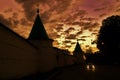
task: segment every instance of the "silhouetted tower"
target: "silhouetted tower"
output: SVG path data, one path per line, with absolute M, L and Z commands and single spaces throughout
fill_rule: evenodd
M 33 25 L 32 29 L 28 38 L 29 41 L 34 44 L 36 47 L 42 47 L 43 46 L 45 47 L 46 44 L 46 48 L 47 46 L 52 47 L 52 42 L 54 41 L 52 39 L 49 38 L 45 29 L 44 26 L 40 18 L 39 12 L 41 12 L 39 11 L 39 8 L 37 8 L 37 15 L 35 19 L 35 21 Z M 39 41 L 39 44 L 38 44 Z M 40 45 L 39 45 L 40 44 Z
M 28 39 L 31 40 L 32 40 L 35 39 L 33 40 L 38 39 L 36 40 L 41 39 L 49 39 L 47 33 L 41 20 L 39 14 L 39 7 L 37 10 L 37 15 L 35 21 L 33 25 L 33 27 L 30 34 Z
M 74 55 L 77 59 L 77 63 L 79 64 L 83 64 L 84 63 L 84 59 L 83 55 L 84 57 L 84 52 L 82 50 L 78 41 L 77 41 L 75 49 L 73 53 L 73 57 Z
M 52 44 L 53 40 L 49 38 L 42 22 L 40 18 L 39 12 L 39 8 L 37 8 L 37 15 L 35 19 L 35 21 L 33 25 L 32 29 L 28 38 L 28 41 L 34 45 L 36 47 L 39 54 L 38 59 L 39 59 L 38 62 L 41 63 L 38 67 L 39 67 L 40 70 L 41 68 L 40 72 L 45 71 L 46 69 L 46 71 L 50 70 L 55 67 L 56 63 L 56 54 L 55 56 L 56 52 L 53 48 Z
M 76 56 L 82 53 L 83 53 L 83 52 L 78 41 L 77 42 L 75 48 L 73 53 L 75 53 L 72 55 Z

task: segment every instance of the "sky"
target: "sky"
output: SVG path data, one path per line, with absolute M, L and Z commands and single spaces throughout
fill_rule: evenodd
M 88 52 L 94 52 L 99 51 L 97 50 L 95 41 L 97 38 L 98 33 L 103 19 L 113 15 L 119 15 L 120 11 L 120 0 L 0 0 L 0 22 L 4 24 L 24 38 L 27 39 L 28 37 L 34 22 L 36 15 L 36 10 L 39 5 L 41 19 L 47 32 L 49 37 L 52 39 L 54 39 L 53 46 L 62 49 L 66 49 L 70 51 L 71 53 L 74 49 L 77 41 L 78 40 L 80 44 L 83 51 Z

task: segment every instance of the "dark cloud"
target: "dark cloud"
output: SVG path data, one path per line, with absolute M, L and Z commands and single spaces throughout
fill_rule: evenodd
M 70 31 L 74 31 L 76 29 L 71 27 L 67 30 Z
M 30 24 L 27 20 L 26 18 L 22 18 L 21 20 L 20 18 L 20 24 L 24 26 L 28 26 L 29 25 L 30 27 Z
M 14 12 L 12 15 L 10 22 L 11 20 L 12 22 L 12 26 L 17 27 L 19 23 L 18 17 L 19 17 L 18 13 Z
M 90 36 L 88 36 L 81 36 L 81 38 L 86 38 Z
M 61 37 L 61 35 L 57 35 L 56 33 L 56 37 L 59 38 Z M 54 35 L 55 35 L 55 34 L 54 33 Z
M 14 28 L 18 26 L 19 22 L 18 17 L 18 13 L 14 12 L 12 12 L 12 15 L 7 18 L 5 18 L 3 14 L 0 14 L 0 22 L 9 27 L 10 28 Z M 4 12 L 6 13 L 8 13 L 13 10 L 9 9 L 6 11 Z
M 59 20 L 54 19 L 52 20 L 50 20 L 49 23 L 55 23 Z
M 76 35 L 74 34 L 70 34 L 70 35 L 65 38 L 67 39 L 76 39 Z
M 82 17 L 81 20 L 84 21 L 82 20 L 89 21 L 93 21 L 97 20 L 97 18 L 91 17 Z
M 116 12 L 120 12 L 120 3 L 116 5 L 115 10 Z
M 82 26 L 87 22 L 82 22 L 84 21 L 78 22 L 79 21 L 75 22 L 69 23 L 69 25 L 77 25 Z
M 7 26 L 10 26 L 12 28 L 17 27 L 19 23 L 19 20 L 18 20 L 14 18 L 10 17 L 7 19 L 6 20 L 6 21 L 10 21 L 8 22 L 12 24 Z
M 120 8 L 119 7 L 116 11 L 116 12 L 120 12 Z
M 18 13 L 14 12 L 12 15 L 12 18 L 17 19 L 18 17 Z
M 67 45 L 64 47 L 70 48 L 71 46 L 72 45 Z
M 5 10 L 4 13 L 8 13 L 13 11 L 13 9 L 11 8 L 9 8 Z
M 56 31 L 59 32 L 64 29 L 63 28 L 62 26 L 61 26 L 59 26 L 54 29 L 58 30 Z
M 18 17 L 18 13 L 14 12 L 10 18 L 8 19 L 12 22 L 12 26 L 17 27 L 19 23 Z
M 92 35 L 97 35 L 97 33 L 98 31 L 94 32 L 93 31 Z
M 84 39 L 79 39 L 79 41 L 87 41 Z
M 116 0 L 116 2 L 120 2 L 120 0 Z
M 49 37 L 53 39 L 60 38 L 62 36 L 60 35 L 59 35 L 55 32 L 51 32 L 50 34 L 49 32 Z
M 44 23 L 48 21 L 51 16 L 53 11 L 55 11 L 59 14 L 65 11 L 69 6 L 71 2 L 71 0 L 65 1 L 67 0 L 61 0 L 63 1 L 59 0 L 55 1 L 56 0 L 15 0 L 17 3 L 21 4 L 24 10 L 26 18 L 30 21 L 33 21 L 35 13 L 35 4 L 37 7 L 37 3 L 38 4 L 43 6 L 43 9 L 45 9 L 44 5 L 47 5 L 51 8 L 49 9 L 42 14 L 41 15 L 42 19 Z M 42 10 L 42 8 L 39 9 Z
M 80 24 L 81 27 L 82 25 L 85 30 L 90 28 L 91 26 L 91 22 L 83 22 L 83 24 Z
M 80 22 L 74 22 L 70 24 L 74 25 L 80 25 L 82 23 Z
M 75 29 L 71 27 L 69 28 L 64 32 L 68 34 L 71 32 L 75 30 Z
M 64 24 L 58 24 L 56 25 L 62 27 Z
M 86 45 L 86 47 L 90 47 L 90 45 Z
M 75 11 L 75 15 L 74 13 L 73 17 L 82 16 L 87 14 L 86 10 L 80 10 L 76 13 Z
M 81 19 L 81 17 L 85 16 L 87 14 L 86 10 L 75 10 L 77 11 L 73 11 L 69 12 L 73 14 L 67 14 L 66 18 L 62 21 L 68 24 L 73 22 L 77 19 Z
M 60 42 L 59 44 L 57 40 L 54 40 L 54 42 L 56 45 L 60 45 Z
M 95 28 L 99 26 L 99 23 L 97 22 L 80 22 L 78 23 L 79 25 L 80 26 L 84 29 L 82 30 L 90 30 L 91 31 Z
M 13 26 L 17 27 L 19 23 L 19 21 L 17 20 L 13 20 Z
M 106 9 L 108 7 L 100 7 L 102 8 L 97 8 L 93 10 L 95 11 L 101 11 Z
M 95 29 L 94 28 L 93 33 L 95 33 L 99 32 L 99 29 Z
M 40 15 L 42 15 L 41 18 L 43 22 L 43 23 L 50 22 L 52 21 L 49 21 L 49 19 L 51 16 L 51 12 L 47 11 L 42 14 Z
M 11 23 L 10 19 L 6 19 L 1 13 L 0 16 L 0 22 L 10 28 L 12 25 L 12 21 Z
M 71 42 L 71 44 L 76 44 L 76 42 Z
M 114 3 L 110 3 L 114 1 L 110 0 L 112 1 L 108 0 L 103 0 L 101 7 L 102 6 L 107 6 L 112 4 Z
M 56 9 L 57 13 L 61 13 L 64 12 L 69 6 L 72 0 L 58 0 L 58 5 L 55 6 L 55 8 L 58 8 Z M 59 5 L 59 6 L 58 6 Z
M 96 23 L 91 23 L 89 26 L 89 31 L 94 31 L 94 27 L 95 28 L 99 27 L 99 23 L 95 22 Z
M 97 42 L 97 40 L 95 40 L 90 43 L 92 44 L 96 44 Z
M 69 41 L 67 40 L 62 43 L 71 43 L 70 39 Z
M 73 21 L 70 23 L 68 24 L 71 25 L 76 25 L 83 26 L 91 23 L 92 22 L 97 20 L 97 18 L 89 17 L 84 17 L 80 18 L 80 21 Z
M 61 32 L 63 29 L 63 25 L 65 24 L 56 24 L 55 30 L 58 32 Z M 56 32 L 56 34 L 57 34 L 57 33 Z
M 35 4 L 37 8 L 37 5 L 40 1 L 43 2 L 47 0 L 42 1 L 44 0 L 14 0 L 18 3 L 21 4 L 24 10 L 24 12 L 26 17 L 29 21 L 33 21 L 34 20 L 35 12 L 36 12 L 34 8 L 34 6 Z
M 77 36 L 83 33 L 83 30 L 80 31 L 76 33 Z
M 106 15 L 108 14 L 104 13 L 99 15 L 101 17 L 107 16 Z

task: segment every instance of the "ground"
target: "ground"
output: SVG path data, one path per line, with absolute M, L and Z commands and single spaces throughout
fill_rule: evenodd
M 87 65 L 82 66 L 80 65 L 72 65 L 74 66 L 69 66 L 62 68 L 58 68 L 52 71 L 42 74 L 37 74 L 26 77 L 19 79 L 20 80 L 120 80 L 120 66 L 118 65 L 94 65 L 94 69 L 91 68 L 93 67 L 89 67 L 89 68 L 88 70 Z M 91 65 L 90 63 L 89 65 Z

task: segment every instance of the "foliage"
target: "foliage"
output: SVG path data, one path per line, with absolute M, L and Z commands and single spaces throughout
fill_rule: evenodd
M 120 16 L 113 16 L 109 17 L 107 19 L 103 20 L 101 28 L 99 32 L 97 44 L 98 47 L 101 51 L 104 47 L 104 49 L 109 48 L 113 48 L 111 49 L 118 48 L 119 47 L 120 41 L 119 36 L 120 38 Z
M 100 29 L 97 41 L 97 46 L 101 53 L 102 53 L 108 57 L 109 55 L 109 57 L 113 57 L 114 55 L 114 58 L 118 56 L 120 52 L 119 49 L 120 51 L 120 16 L 116 15 L 112 15 L 114 16 L 111 16 L 103 20 L 102 25 Z

